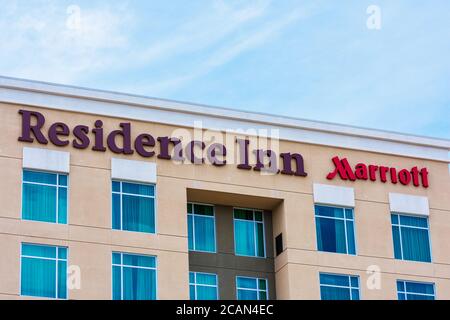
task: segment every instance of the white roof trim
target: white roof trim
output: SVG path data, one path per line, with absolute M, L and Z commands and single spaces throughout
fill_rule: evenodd
M 285 140 L 352 149 L 398 155 L 449 162 L 450 140 L 418 136 L 330 123 L 228 109 L 140 96 L 33 81 L 4 77 L 0 77 L 0 102 L 19 104 L 122 118 L 167 124 L 179 126 L 192 127 L 195 121 L 202 120 L 203 128 L 216 130 L 279 129 L 279 136 L 281 140 Z

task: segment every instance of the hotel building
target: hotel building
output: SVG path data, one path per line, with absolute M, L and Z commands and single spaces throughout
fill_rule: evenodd
M 449 140 L 433 138 L 164 100 L 125 94 L 0 77 L 0 299 L 353 299 L 450 299 L 450 209 Z

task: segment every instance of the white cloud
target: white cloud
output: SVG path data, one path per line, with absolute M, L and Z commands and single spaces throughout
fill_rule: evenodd
M 280 33 L 285 28 L 296 21 L 307 16 L 305 10 L 298 9 L 288 13 L 277 17 L 261 25 L 259 24 L 244 33 L 241 29 L 232 36 L 230 40 L 224 39 L 223 44 L 214 50 L 208 50 L 208 58 L 192 67 L 192 71 L 188 73 L 170 77 L 169 79 L 153 81 L 150 79 L 144 83 L 134 84 L 127 89 L 134 92 L 151 92 L 152 95 L 166 95 L 170 92 L 196 79 L 209 73 L 234 59 L 243 53 L 265 44 Z M 227 29 L 227 33 L 238 28 L 241 23 L 245 22 L 250 18 L 259 17 L 266 8 L 266 2 L 263 10 L 260 8 L 247 8 L 234 12 L 233 16 L 238 17 L 237 21 Z M 183 50 L 181 44 L 176 41 L 172 41 L 173 49 Z M 221 8 L 222 13 L 230 14 L 229 8 Z M 208 40 L 209 45 L 217 38 Z M 188 42 L 192 42 L 192 38 L 187 38 Z M 207 46 L 203 41 L 202 46 Z
M 127 38 L 124 32 L 124 27 L 131 17 L 126 11 L 124 6 L 93 8 L 80 8 L 80 24 L 78 29 L 69 29 L 66 22 L 70 17 L 65 7 L 60 6 L 55 2 L 51 1 L 39 5 L 29 6 L 23 3 L 7 5 L 7 9 L 0 13 L 0 29 L 8 31 L 0 33 L 0 42 L 5 44 L 0 52 L 0 73 L 5 75 L 65 83 L 73 83 L 82 77 L 104 69 L 119 60 L 118 56 L 110 55 L 105 51 L 111 49 L 119 50 L 127 46 Z

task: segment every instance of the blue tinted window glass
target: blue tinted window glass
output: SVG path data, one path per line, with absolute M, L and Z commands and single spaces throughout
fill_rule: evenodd
M 318 246 L 319 251 L 331 252 L 342 253 L 347 253 L 347 246 L 346 242 L 344 221 L 326 218 L 322 218 L 316 217 L 316 227 Z
M 113 194 L 112 197 L 112 210 L 113 214 L 112 221 L 112 228 L 118 230 L 122 229 L 121 228 L 121 200 L 120 202 L 121 195 L 119 194 Z
M 315 206 L 316 214 L 316 215 L 320 216 L 333 217 L 340 218 L 344 218 L 344 209 L 342 208 L 333 207 L 321 206 Z
M 407 226 L 418 227 L 427 228 L 428 226 L 427 219 L 425 218 L 414 217 L 401 215 L 400 218 L 400 222 L 403 226 Z
M 121 288 L 122 284 L 121 277 L 121 267 L 117 266 L 113 266 L 112 269 L 112 274 L 113 272 L 112 278 L 113 276 L 112 286 L 113 296 L 113 300 L 121 300 Z
M 353 221 L 346 221 L 347 234 L 348 248 L 348 253 L 351 254 L 356 254 L 355 242 L 354 225 Z
M 249 278 L 239 277 L 237 279 L 237 286 L 240 288 L 244 288 L 257 289 L 257 279 L 253 278 Z
M 66 299 L 67 297 L 67 262 L 65 261 L 58 261 L 58 286 L 57 290 L 58 298 L 61 299 Z
M 235 220 L 234 223 L 235 250 L 237 255 L 256 256 L 255 240 L 254 222 L 252 221 Z
M 119 253 L 113 253 L 112 256 L 112 260 L 113 264 L 121 264 L 121 254 Z
M 399 226 L 392 226 L 395 258 L 413 261 L 431 262 L 431 250 L 429 240 L 429 234 L 427 218 L 414 217 L 401 215 L 391 215 L 394 217 L 398 217 Z M 393 218 L 393 223 L 396 222 Z
M 415 282 L 401 281 L 397 281 L 397 285 L 398 297 L 399 300 L 435 300 L 434 284 L 428 283 Z
M 345 217 L 348 219 L 353 219 L 353 210 L 351 209 L 345 209 Z
M 253 290 L 238 289 L 238 295 L 237 299 L 240 300 L 258 300 L 258 292 Z
M 22 247 L 22 256 L 31 256 L 35 257 L 52 258 L 56 258 L 56 247 L 52 246 L 37 245 L 31 244 L 23 244 Z
M 408 260 L 414 261 L 431 262 L 431 255 L 429 243 L 428 230 L 410 228 L 406 227 L 400 227 L 401 235 L 403 255 L 403 259 Z
M 400 238 L 400 234 L 399 227 L 395 226 L 392 226 L 393 237 L 394 249 L 394 255 L 396 259 L 402 259 L 401 242 Z
M 136 184 L 132 183 L 122 182 L 122 191 L 123 193 L 127 193 L 139 195 L 152 196 L 154 195 L 154 185 Z
M 391 223 L 394 224 L 399 224 L 399 220 L 398 215 L 396 215 L 392 214 L 391 217 Z
M 359 284 L 358 277 L 344 275 L 324 274 L 320 273 L 320 280 L 321 300 L 359 300 Z
M 320 284 L 325 285 L 345 286 L 347 287 L 350 285 L 349 281 L 349 277 L 345 275 L 339 275 L 327 274 L 321 273 L 320 276 Z
M 58 250 L 58 259 L 67 259 L 67 248 L 61 247 L 59 247 Z
M 256 235 L 256 248 L 257 254 L 255 254 L 259 257 L 263 257 L 265 256 L 264 237 L 263 224 L 261 223 L 255 223 L 255 225 L 256 231 L 255 229 Z
M 67 189 L 65 188 L 59 188 L 58 191 L 58 223 L 62 224 L 66 224 L 67 222 Z
M 196 299 L 195 292 L 195 285 L 191 285 L 189 286 L 190 292 L 190 300 L 194 300 Z
M 411 294 L 406 294 L 407 300 L 433 300 L 435 299 L 434 296 L 423 295 Z
M 315 206 L 316 216 L 316 225 L 317 245 L 319 251 L 331 252 L 347 254 L 356 254 L 355 231 L 353 219 L 353 209 L 347 209 L 335 207 Z
M 198 285 L 197 288 L 197 300 L 217 300 L 217 287 L 206 286 Z
M 357 277 L 350 277 L 351 282 L 351 286 L 354 288 L 358 288 L 359 286 L 359 282 Z
M 205 216 L 193 216 L 195 234 L 194 241 L 195 250 L 213 252 L 215 251 L 215 220 L 213 217 Z
M 56 185 L 57 183 L 57 174 L 51 173 L 40 172 L 24 170 L 23 173 L 23 180 L 28 182 L 32 182 L 39 183 Z
M 405 282 L 406 291 L 409 292 L 417 293 L 422 294 L 434 294 L 434 287 L 432 284 L 413 282 Z
M 192 215 L 188 215 L 187 220 L 188 218 L 188 249 L 190 250 L 194 250 L 194 239 L 193 222 L 193 217 Z
M 397 281 L 397 290 L 399 291 L 403 291 L 407 290 L 405 288 L 405 283 L 402 281 Z
M 154 198 L 146 198 L 124 194 L 122 197 L 122 229 L 124 230 L 140 232 L 153 233 L 155 232 L 155 225 Z
M 42 245 L 26 244 L 22 244 L 21 263 L 21 294 L 27 296 L 67 299 L 67 260 L 67 248 Z M 63 260 L 56 260 L 58 259 L 65 259 Z
M 113 268 L 112 266 L 113 277 L 112 292 L 114 300 L 152 300 L 156 298 L 156 270 L 153 268 L 156 267 L 156 259 L 155 257 L 130 254 L 113 253 Z M 123 266 L 120 262 L 120 256 L 123 260 Z
M 22 215 L 23 219 L 47 222 L 56 222 L 56 187 L 43 185 L 39 185 L 24 183 L 23 185 L 22 208 Z
M 139 255 L 124 254 L 122 255 L 123 259 L 123 265 L 130 266 L 146 267 L 153 268 L 156 266 L 156 261 L 155 257 Z
M 346 288 L 332 287 L 321 286 L 320 290 L 321 292 L 321 299 L 324 300 L 351 300 L 350 293 L 350 289 Z
M 155 270 L 135 268 L 129 267 L 123 267 L 123 300 L 156 300 L 156 274 Z
M 112 191 L 115 192 L 120 192 L 120 182 L 116 181 L 112 181 Z
M 212 274 L 198 273 L 196 275 L 196 283 L 199 284 L 212 285 L 216 285 L 216 276 Z
M 21 294 L 27 296 L 43 297 L 52 298 L 56 298 L 56 260 L 50 260 L 22 257 L 21 274 Z
M 67 175 L 60 175 L 62 174 L 58 175 L 58 182 L 60 186 L 67 186 Z

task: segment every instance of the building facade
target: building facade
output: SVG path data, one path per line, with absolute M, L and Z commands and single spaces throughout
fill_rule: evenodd
M 0 140 L 0 299 L 56 298 L 61 299 L 441 299 L 450 299 L 450 209 L 449 140 L 423 137 L 157 99 L 8 78 L 0 78 L 1 135 Z

